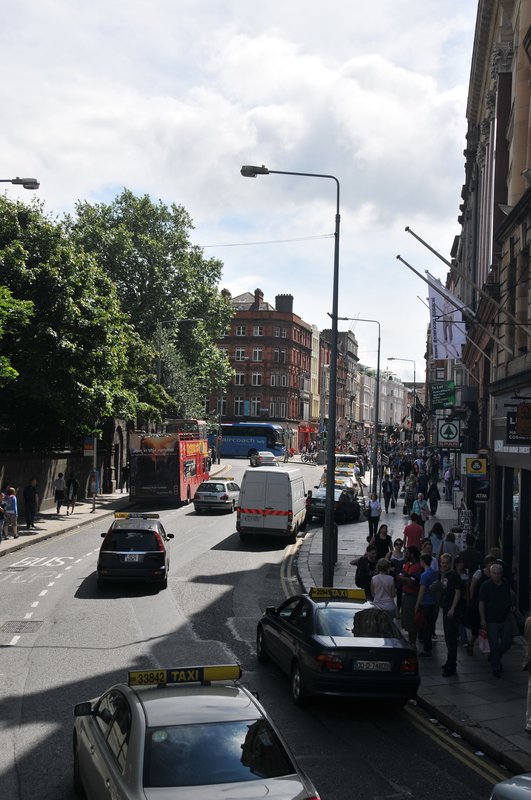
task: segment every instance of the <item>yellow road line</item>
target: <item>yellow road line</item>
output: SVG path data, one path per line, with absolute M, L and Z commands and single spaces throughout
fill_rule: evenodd
M 411 723 L 418 729 L 428 734 L 434 741 L 438 739 L 438 744 L 457 759 L 486 780 L 495 783 L 505 779 L 511 774 L 508 772 L 503 772 L 474 754 L 458 740 L 454 739 L 450 734 L 440 729 L 432 723 L 430 723 L 411 707 L 407 707 L 403 710 L 408 714 Z

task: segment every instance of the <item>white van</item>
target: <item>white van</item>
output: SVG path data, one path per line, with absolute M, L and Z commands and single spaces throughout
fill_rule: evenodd
M 246 470 L 241 483 L 236 527 L 243 541 L 253 534 L 264 534 L 287 537 L 291 541 L 295 541 L 297 533 L 305 517 L 306 510 L 305 503 L 306 494 L 301 470 L 296 468 L 262 468 L 258 470 Z

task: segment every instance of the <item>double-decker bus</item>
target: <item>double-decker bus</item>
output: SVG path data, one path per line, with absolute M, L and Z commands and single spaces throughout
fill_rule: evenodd
M 273 423 L 258 422 L 221 423 L 221 440 L 220 455 L 224 457 L 249 457 L 260 451 L 268 451 L 278 457 L 285 455 L 285 432 L 281 425 Z M 219 448 L 219 429 L 214 429 L 209 435 L 209 441 L 212 447 Z
M 172 419 L 165 422 L 162 433 L 148 433 L 141 431 L 132 431 L 129 435 L 130 477 L 130 500 L 164 500 L 186 504 L 192 500 L 199 485 L 209 478 L 210 462 L 206 423 L 198 420 L 184 420 Z

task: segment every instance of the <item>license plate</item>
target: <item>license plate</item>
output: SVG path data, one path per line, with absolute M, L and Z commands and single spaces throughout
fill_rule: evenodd
M 142 556 L 140 554 L 136 553 L 131 553 L 133 554 L 126 554 L 124 558 L 125 563 L 126 562 L 138 562 L 142 560 Z
M 370 671 L 391 671 L 391 663 L 383 661 L 371 661 L 357 660 L 353 662 L 353 670 Z

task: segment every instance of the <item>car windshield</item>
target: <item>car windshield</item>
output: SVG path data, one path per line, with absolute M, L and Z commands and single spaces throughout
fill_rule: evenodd
M 108 551 L 139 551 L 144 552 L 158 550 L 156 535 L 151 531 L 127 530 L 113 530 L 107 534 L 101 549 Z
M 324 636 L 336 636 L 359 638 L 401 638 L 400 633 L 386 612 L 376 608 L 362 609 L 357 610 L 352 607 L 325 607 L 317 609 L 316 616 L 316 634 Z
M 198 487 L 197 492 L 204 492 L 219 493 L 225 491 L 225 485 L 221 483 L 206 482 L 208 483 L 203 483 Z
M 146 733 L 144 768 L 144 787 L 170 787 L 208 785 L 224 783 L 250 781 L 293 774 L 295 770 L 288 756 L 267 719 L 149 728 Z

